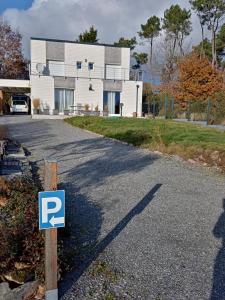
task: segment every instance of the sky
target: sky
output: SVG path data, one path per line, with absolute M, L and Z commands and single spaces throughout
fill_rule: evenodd
M 182 7 L 190 8 L 188 0 L 119 0 L 27 0 L 0 0 L 0 15 L 11 24 L 13 28 L 18 29 L 23 36 L 23 45 L 25 56 L 29 58 L 29 37 L 36 37 L 55 38 L 62 39 L 75 40 L 79 34 L 93 25 L 98 29 L 99 42 L 106 43 L 113 43 L 122 36 L 129 38 L 135 36 L 140 29 L 140 24 L 145 23 L 150 16 L 155 15 L 162 17 L 165 10 L 173 4 L 178 4 Z M 193 15 L 193 33 L 189 39 L 189 43 L 197 43 L 200 39 L 200 31 L 197 17 Z

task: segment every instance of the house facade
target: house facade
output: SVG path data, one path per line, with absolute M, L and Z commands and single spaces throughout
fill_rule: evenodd
M 123 116 L 131 117 L 136 112 L 140 117 L 142 110 L 142 81 L 130 80 L 130 48 L 119 47 L 103 44 L 87 44 L 69 41 L 35 38 L 31 38 L 31 56 L 30 75 L 31 97 L 31 104 L 39 99 L 41 111 L 48 110 L 50 114 L 61 114 L 76 113 L 79 109 L 83 110 L 98 111 L 102 112 L 107 110 L 109 115 L 118 115 L 122 112 Z

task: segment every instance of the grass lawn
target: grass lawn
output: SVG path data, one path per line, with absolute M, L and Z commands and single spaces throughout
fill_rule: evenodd
M 85 117 L 75 117 L 66 119 L 66 122 L 74 126 L 101 134 L 107 137 L 113 138 L 130 143 L 131 144 L 152 150 L 157 150 L 169 154 L 176 154 L 186 159 L 192 158 L 193 159 L 202 160 L 202 162 L 206 162 L 210 165 L 217 165 L 225 169 L 225 133 L 215 129 L 209 129 L 199 126 L 191 124 L 165 120 L 136 119 L 130 118 L 111 118 L 89 117 Z

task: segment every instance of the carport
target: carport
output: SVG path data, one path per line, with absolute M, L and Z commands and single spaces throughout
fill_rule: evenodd
M 30 93 L 30 80 L 23 80 L 5 79 L 0 79 L 0 114 L 4 114 L 4 110 L 6 95 L 8 96 L 12 95 L 21 94 L 29 95 Z M 29 105 L 30 107 L 30 103 L 28 103 Z

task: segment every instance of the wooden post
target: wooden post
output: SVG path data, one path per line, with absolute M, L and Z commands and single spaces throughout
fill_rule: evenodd
M 4 114 L 3 113 L 3 97 L 4 99 L 3 94 L 3 90 L 0 90 L 0 115 Z
M 45 272 L 46 294 L 46 300 L 58 300 L 58 290 L 57 283 L 58 279 L 57 256 L 57 228 L 53 228 L 51 229 L 46 229 L 45 232 Z M 57 189 L 57 162 L 54 160 L 45 160 L 45 180 L 44 185 L 45 191 L 52 191 Z

